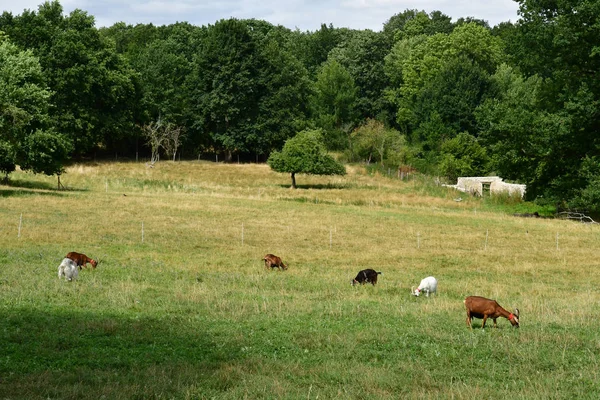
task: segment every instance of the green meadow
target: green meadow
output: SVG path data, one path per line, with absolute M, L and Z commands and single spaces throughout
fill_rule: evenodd
M 0 399 L 314 399 L 509 398 L 597 399 L 600 395 L 600 258 L 600 226 L 561 220 L 517 218 L 512 213 L 539 211 L 532 204 L 473 198 L 436 185 L 433 179 L 417 176 L 405 181 L 366 172 L 362 166 L 349 166 L 346 177 L 297 176 L 298 189 L 290 190 L 290 176 L 273 172 L 266 165 L 163 161 L 150 168 L 142 163 L 73 164 L 60 179 L 67 190 L 56 190 L 56 178 L 15 172 L 9 185 L 0 186 Z M 519 307 L 521 328 L 515 330 L 503 317 L 481 329 L 481 319 L 467 327 L 463 299 L 470 294 L 494 298 L 509 311 Z M 57 267 L 68 251 L 79 251 L 101 261 L 97 269 L 83 269 L 74 283 L 58 279 Z M 411 297 L 409 289 L 430 274 L 439 280 L 437 297 Z M 364 267 L 383 272 L 377 285 L 350 287 L 350 280 Z M 261 258 L 268 252 L 280 256 L 289 267 L 288 271 L 266 270 Z

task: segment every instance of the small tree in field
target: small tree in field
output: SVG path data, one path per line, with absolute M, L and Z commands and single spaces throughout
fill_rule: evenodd
M 153 164 L 159 161 L 159 152 L 163 142 L 165 139 L 164 130 L 160 128 L 162 128 L 162 124 L 160 118 L 158 121 L 147 124 L 142 127 L 142 134 L 146 140 L 151 149 L 151 163 Z
M 299 133 L 294 137 L 287 140 L 281 152 L 276 151 L 272 153 L 267 162 L 274 171 L 291 174 L 292 182 L 292 188 L 296 188 L 295 174 L 299 173 L 319 175 L 346 175 L 345 167 L 328 154 L 325 147 L 320 130 L 307 130 Z
M 182 127 L 180 127 L 167 123 L 164 132 L 165 136 L 162 145 L 165 150 L 166 154 L 172 158 L 173 162 L 175 162 L 177 151 L 180 146 L 182 141 L 185 137 L 185 135 Z
M 32 170 L 35 174 L 42 173 L 49 176 L 56 175 L 58 179 L 57 183 L 58 189 L 64 188 L 59 178 L 65 171 L 64 165 L 69 158 L 69 154 L 73 148 L 71 140 L 64 135 L 49 131 L 36 130 L 36 132 L 28 136 L 25 143 L 25 149 L 26 155 L 21 167 L 25 170 Z

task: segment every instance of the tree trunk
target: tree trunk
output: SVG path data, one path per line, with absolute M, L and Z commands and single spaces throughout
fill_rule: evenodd
M 292 184 L 292 189 L 296 189 L 296 184 L 295 175 L 294 171 L 292 174 L 291 172 Z
M 60 174 L 57 175 L 58 181 L 58 190 L 61 190 L 61 188 L 64 189 L 64 186 L 61 184 L 60 179 Z

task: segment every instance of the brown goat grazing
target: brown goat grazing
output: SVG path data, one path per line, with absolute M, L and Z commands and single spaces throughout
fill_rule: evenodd
M 76 263 L 79 267 L 80 270 L 86 267 L 86 263 L 90 263 L 94 269 L 97 267 L 98 261 L 92 259 L 88 257 L 84 254 L 75 252 L 70 252 L 64 257 L 70 259 L 76 262 Z
M 278 268 L 281 270 L 286 270 L 288 267 L 283 262 L 281 258 L 272 254 L 266 254 L 263 258 L 263 259 L 265 263 L 265 268 Z
M 377 282 L 379 273 L 380 274 L 382 274 L 382 272 L 378 272 L 372 269 L 367 269 L 359 271 L 359 272 L 355 278 L 351 281 L 351 285 L 353 286 L 358 283 L 363 284 L 368 283 L 372 283 L 370 284 L 375 285 Z
M 518 328 L 519 326 L 519 310 L 515 309 L 514 313 L 510 313 L 499 305 L 496 301 L 482 297 L 476 296 L 469 296 L 463 301 L 466 307 L 467 317 L 467 326 L 472 329 L 471 320 L 474 318 L 483 319 L 482 326 L 482 330 L 485 326 L 487 318 L 492 318 L 494 323 L 494 327 L 497 328 L 496 319 L 501 316 L 506 318 L 510 321 L 512 325 Z

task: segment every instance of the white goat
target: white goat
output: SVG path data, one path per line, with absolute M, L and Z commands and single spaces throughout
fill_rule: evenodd
M 64 258 L 58 268 L 58 274 L 59 280 L 63 276 L 69 281 L 77 279 L 79 271 L 78 266 L 76 262 L 68 258 Z
M 435 295 L 437 288 L 437 281 L 435 277 L 431 276 L 421 279 L 421 281 L 417 289 L 411 288 L 411 293 L 415 296 L 419 296 L 421 292 L 425 292 L 426 296 L 428 297 L 430 293 Z

